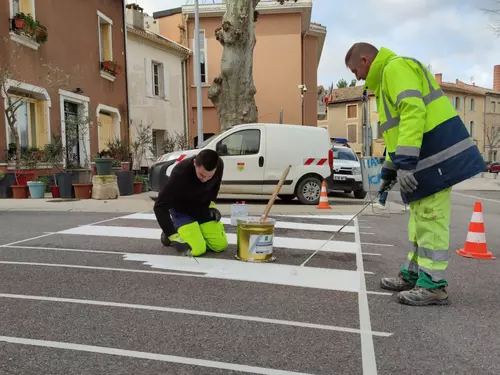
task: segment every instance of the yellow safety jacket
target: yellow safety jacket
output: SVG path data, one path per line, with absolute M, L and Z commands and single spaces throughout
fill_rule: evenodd
M 397 169 L 412 170 L 418 183 L 417 191 L 406 195 L 408 201 L 418 200 L 447 188 L 482 172 L 485 168 L 484 160 L 461 119 L 431 73 L 418 60 L 408 57 L 402 57 L 385 48 L 381 48 L 371 66 L 366 79 L 365 89 L 374 90 L 379 110 L 380 129 L 382 133 L 387 151 L 382 170 L 382 179 L 390 179 L 394 177 Z

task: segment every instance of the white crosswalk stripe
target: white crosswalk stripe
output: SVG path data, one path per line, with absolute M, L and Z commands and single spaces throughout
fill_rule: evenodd
M 356 238 L 358 227 L 355 219 L 341 231 L 345 234 L 342 240 L 326 241 L 352 216 L 346 215 L 277 215 L 272 217 L 276 220 L 276 229 L 280 231 L 273 239 L 273 247 L 285 252 L 279 261 L 271 263 L 253 263 L 218 257 L 214 255 L 193 259 L 181 256 L 167 247 L 164 254 L 138 253 L 122 253 L 125 260 L 140 262 L 153 268 L 181 272 L 195 272 L 197 277 L 214 278 L 305 287 L 352 292 L 360 292 L 359 274 L 356 264 L 356 258 L 361 256 L 361 247 Z M 115 238 L 153 240 L 160 241 L 161 231 L 153 213 L 136 213 L 117 218 L 115 223 L 110 223 L 79 226 L 58 232 L 62 235 L 91 237 L 96 238 Z M 295 252 L 313 252 L 319 249 L 321 254 L 338 254 L 346 262 L 351 262 L 350 269 L 342 269 L 342 263 L 335 263 L 339 268 L 332 268 L 307 265 L 299 268 L 300 262 L 292 260 L 300 254 Z M 234 247 L 237 243 L 237 236 L 228 216 L 221 219 L 228 231 L 227 236 L 229 244 Z M 311 223 L 308 219 L 325 221 L 321 224 Z M 344 258 L 349 255 L 355 258 Z M 315 233 L 315 238 L 309 238 Z M 297 221 L 302 218 L 304 222 Z

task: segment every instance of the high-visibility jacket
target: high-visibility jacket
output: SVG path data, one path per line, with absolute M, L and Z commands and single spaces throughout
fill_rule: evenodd
M 485 163 L 477 146 L 450 101 L 445 95 L 431 73 L 416 59 L 398 56 L 389 49 L 381 48 L 371 66 L 366 79 L 365 89 L 374 90 L 379 110 L 380 125 L 387 152 L 382 171 L 382 178 L 389 178 L 395 175 L 397 169 L 412 170 L 418 183 L 417 190 L 405 196 L 409 202 L 418 200 L 452 186 L 484 171 Z

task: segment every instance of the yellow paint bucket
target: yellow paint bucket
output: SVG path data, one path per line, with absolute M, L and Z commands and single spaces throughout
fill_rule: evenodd
M 235 256 L 238 260 L 250 262 L 271 262 L 276 259 L 273 255 L 273 243 L 275 220 L 268 218 L 263 222 L 260 221 L 260 217 L 247 217 L 237 219 L 237 252 Z

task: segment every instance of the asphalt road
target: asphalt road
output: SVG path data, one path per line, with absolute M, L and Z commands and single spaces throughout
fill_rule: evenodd
M 500 314 L 498 261 L 478 261 L 461 258 L 454 252 L 464 244 L 475 198 L 463 195 L 482 196 L 487 239 L 490 250 L 499 257 L 500 237 L 496 232 L 500 226 L 500 193 L 462 192 L 453 196 L 449 277 L 451 306 L 411 307 L 398 304 L 393 296 L 378 287 L 380 277 L 395 274 L 407 255 L 407 213 L 396 210 L 389 215 L 368 212 L 350 225 L 303 267 L 298 267 L 346 221 L 346 217 L 275 217 L 280 223 L 275 233 L 275 262 L 264 265 L 234 260 L 235 244 L 222 254 L 208 253 L 197 261 L 179 255 L 159 242 L 157 224 L 148 213 L 129 215 L 74 213 L 16 212 L 0 213 L 0 374 L 146 374 L 198 375 L 239 374 L 405 374 L 410 369 L 412 374 L 499 374 L 500 370 L 498 325 Z M 229 240 L 234 243 L 235 228 L 226 224 Z

